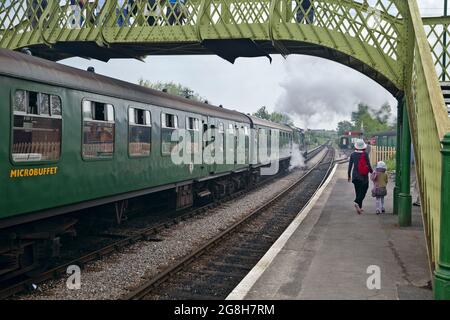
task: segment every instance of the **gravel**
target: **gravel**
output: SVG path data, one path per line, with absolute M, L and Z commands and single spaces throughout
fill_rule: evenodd
M 302 170 L 294 170 L 287 176 L 270 183 L 260 189 L 251 192 L 242 197 L 226 203 L 206 213 L 175 225 L 157 235 L 163 241 L 157 242 L 150 242 L 142 241 L 128 247 L 121 252 L 114 253 L 97 261 L 87 264 L 81 273 L 81 288 L 77 290 L 68 289 L 66 283 L 68 277 L 50 281 L 38 286 L 37 290 L 29 294 L 19 295 L 14 298 L 22 300 L 52 300 L 56 299 L 69 300 L 112 300 L 117 299 L 128 292 L 127 288 L 131 289 L 142 283 L 143 279 L 152 277 L 175 261 L 190 253 L 201 244 L 217 235 L 252 210 L 258 207 L 298 179 L 305 172 Z M 311 166 L 322 157 L 324 150 L 308 164 Z

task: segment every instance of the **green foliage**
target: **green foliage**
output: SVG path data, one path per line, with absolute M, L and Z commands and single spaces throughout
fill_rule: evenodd
M 338 123 L 337 132 L 338 136 L 340 136 L 344 135 L 344 133 L 348 131 L 352 131 L 354 129 L 353 124 L 349 121 L 342 121 Z
M 365 136 L 370 137 L 379 132 L 394 130 L 396 127 L 397 123 L 389 124 L 389 119 L 391 118 L 392 112 L 391 106 L 387 103 L 383 105 L 378 109 L 369 107 L 368 105 L 361 103 L 358 106 L 358 110 L 352 113 L 351 117 L 351 121 L 342 121 L 338 123 L 337 131 L 339 136 L 344 134 L 345 131 L 358 131 L 363 130 Z
M 294 124 L 291 118 L 286 114 L 278 112 L 271 112 L 273 113 L 268 112 L 266 107 L 264 106 L 263 106 L 253 114 L 253 116 L 266 120 L 278 123 L 289 125 L 294 125 Z
M 196 101 L 203 102 L 207 101 L 207 99 L 201 96 L 192 89 L 181 84 L 177 84 L 173 82 L 159 82 L 153 83 L 147 80 L 141 78 L 138 82 L 139 85 L 161 91 L 165 89 L 167 93 L 184 97 L 191 99 Z
M 336 131 L 324 130 L 309 130 L 306 132 L 306 136 L 307 144 L 312 147 L 324 144 L 325 143 L 330 140 L 332 141 L 336 139 Z
M 277 112 L 273 112 L 271 115 L 271 121 L 288 125 L 294 125 L 294 124 L 290 117 L 286 114 Z
M 385 161 L 385 162 L 387 166 L 387 171 L 390 171 L 391 172 L 396 170 L 396 162 L 395 157 L 394 159 L 390 159 Z
M 261 119 L 268 120 L 270 121 L 271 117 L 271 115 L 267 110 L 265 106 L 263 106 L 254 113 L 253 112 L 253 116 L 257 117 Z
M 375 133 L 385 131 L 392 130 L 392 126 L 389 123 L 389 119 L 392 111 L 390 105 L 385 104 L 378 109 L 372 108 L 365 104 L 361 103 L 358 106 L 358 110 L 352 113 L 351 119 L 354 125 L 352 129 L 357 130 L 363 129 L 365 137 L 372 137 Z

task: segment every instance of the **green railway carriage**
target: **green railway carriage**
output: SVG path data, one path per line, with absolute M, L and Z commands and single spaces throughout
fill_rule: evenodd
M 54 254 L 59 245 L 59 235 L 73 233 L 76 221 L 63 214 L 103 204 L 116 204 L 114 213 L 120 223 L 126 199 L 167 190 L 172 193 L 177 209 L 192 206 L 196 197 L 220 197 L 244 187 L 256 179 L 264 163 L 251 161 L 259 149 L 251 129 L 263 130 L 280 135 L 279 143 L 281 168 L 288 168 L 292 142 L 292 128 L 251 117 L 238 112 L 197 102 L 55 63 L 12 51 L 0 50 L 0 136 L 2 140 L 0 147 L 0 279 L 35 268 L 40 261 Z M 234 152 L 232 158 L 220 163 L 207 164 L 202 154 L 209 144 L 201 140 L 193 141 L 192 146 L 200 156 L 200 162 L 179 164 L 172 162 L 171 153 L 176 144 L 171 139 L 172 133 L 184 128 L 189 135 L 200 137 L 210 129 L 222 143 L 216 153 L 237 150 L 236 145 L 245 144 L 244 155 Z M 243 155 L 245 162 L 236 161 Z
M 272 155 L 272 143 L 278 142 L 278 153 L 277 158 L 279 159 L 282 169 L 288 167 L 290 158 L 292 153 L 292 148 L 293 130 L 289 127 L 282 124 L 275 123 L 262 119 L 253 116 L 249 116 L 252 123 L 252 127 L 255 131 L 256 137 L 260 137 L 262 130 L 267 137 L 268 144 L 267 147 L 267 155 Z M 267 164 L 268 161 L 263 161 L 259 156 L 259 154 L 253 154 L 253 163 L 262 164 Z M 261 146 L 257 138 L 254 143 L 258 146 Z M 277 138 L 272 136 L 275 129 L 277 133 Z M 256 148 L 253 150 L 257 150 Z
M 226 127 L 250 127 L 249 119 L 240 113 L 179 98 L 91 73 L 81 71 L 24 55 L 2 51 L 0 57 L 1 69 L 1 109 L 4 115 L 1 119 L 1 135 L 4 139 L 1 148 L 1 161 L 3 197 L 0 206 L 1 227 L 9 225 L 5 219 L 19 215 L 99 199 L 98 203 L 113 200 L 108 198 L 112 195 L 123 195 L 116 199 L 133 196 L 133 192 L 149 192 L 148 188 L 164 188 L 175 187 L 209 175 L 231 171 L 241 168 L 234 164 L 224 166 L 190 165 L 177 165 L 172 162 L 170 156 L 172 145 L 170 141 L 171 132 L 176 128 L 185 128 L 191 117 L 203 125 L 197 125 L 193 130 L 203 131 L 203 126 L 212 126 L 219 122 Z M 143 131 L 149 130 L 148 152 L 131 153 L 133 127 L 138 127 Z M 130 123 L 129 118 L 130 108 L 148 118 L 138 123 Z M 51 109 L 54 104 L 59 104 L 60 111 L 43 113 L 39 104 L 46 104 L 49 100 Z
M 386 131 L 388 132 L 383 132 L 377 133 L 373 135 L 373 139 L 375 140 L 375 144 L 378 146 L 385 147 L 396 147 L 397 139 L 396 134 L 398 133 L 395 131 Z

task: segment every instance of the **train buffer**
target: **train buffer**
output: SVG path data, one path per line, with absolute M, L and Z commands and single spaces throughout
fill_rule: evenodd
M 386 199 L 386 214 L 377 216 L 375 212 L 375 201 L 369 192 L 365 202 L 365 213 L 357 215 L 353 206 L 354 194 L 352 184 L 347 182 L 347 164 L 340 164 L 312 201 L 298 216 L 285 232 L 228 297 L 228 299 L 348 299 L 433 299 L 433 293 L 430 286 L 431 277 L 420 210 L 413 208 L 412 227 L 402 229 L 398 225 L 398 218 L 392 214 L 392 189 Z

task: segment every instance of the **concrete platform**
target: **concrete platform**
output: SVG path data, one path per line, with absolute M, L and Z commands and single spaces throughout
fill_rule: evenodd
M 333 176 L 314 203 L 298 217 L 266 255 L 230 295 L 228 299 L 406 299 L 432 299 L 432 292 L 428 285 L 431 279 L 420 210 L 415 207 L 413 214 L 413 226 L 409 228 L 399 228 L 396 216 L 392 216 L 392 193 L 393 181 L 390 181 L 390 192 L 386 199 L 387 214 L 377 216 L 375 212 L 375 201 L 369 193 L 364 206 L 366 212 L 362 215 L 357 215 L 353 205 L 354 196 L 353 185 L 347 182 L 347 164 L 338 166 Z M 369 266 L 379 267 L 381 279 L 380 289 L 368 290 L 367 281 L 372 274 L 367 273 Z

